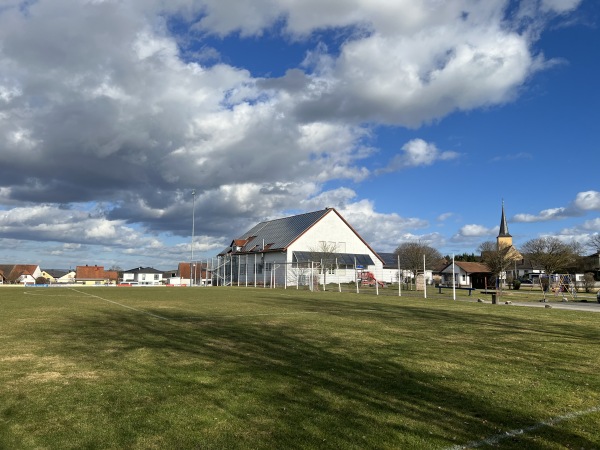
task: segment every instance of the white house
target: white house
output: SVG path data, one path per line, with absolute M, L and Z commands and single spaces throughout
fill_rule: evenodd
M 163 272 L 150 267 L 140 267 L 132 269 L 123 272 L 122 283 L 126 284 L 147 285 L 154 285 L 154 286 L 162 284 Z
M 463 287 L 478 288 L 493 287 L 493 281 L 490 280 L 491 273 L 487 265 L 476 262 L 455 261 L 454 264 L 450 263 L 439 272 L 442 277 L 441 284 L 448 286 L 454 286 L 459 288 Z
M 36 279 L 41 276 L 42 272 L 38 265 L 16 264 L 18 265 L 0 265 L 0 282 L 4 281 L 4 282 L 12 284 L 34 284 Z
M 214 284 L 263 285 L 291 286 L 296 285 L 309 285 L 313 283 L 344 283 L 356 280 L 357 268 L 381 274 L 383 261 L 368 244 L 333 207 L 321 210 L 259 223 L 232 241 L 229 247 L 223 250 L 218 256 L 218 265 L 213 268 Z
M 383 268 L 381 278 L 380 276 L 381 281 L 388 283 L 398 283 L 399 279 L 399 266 L 397 254 L 393 253 L 378 252 L 378 254 L 383 261 Z M 402 272 L 402 278 L 403 282 L 414 282 L 415 276 L 411 270 L 400 268 Z M 430 268 L 425 271 L 425 277 L 429 285 L 433 282 L 433 272 Z

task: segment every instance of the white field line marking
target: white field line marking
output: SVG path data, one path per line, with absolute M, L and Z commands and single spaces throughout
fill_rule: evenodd
M 71 288 L 72 291 L 80 293 L 85 297 L 93 297 L 122 307 L 163 320 L 175 321 L 179 320 L 202 319 L 242 317 L 274 316 L 309 314 L 320 314 L 316 311 L 312 312 L 281 313 L 270 313 L 248 314 L 205 316 L 193 316 L 178 318 L 169 318 L 151 313 L 111 300 L 95 295 L 84 292 Z
M 122 307 L 147 315 L 163 320 L 169 320 L 168 318 L 154 314 L 126 305 L 119 303 L 115 301 L 104 298 L 97 295 L 94 295 L 71 288 L 74 291 L 83 294 L 88 297 L 93 297 Z
M 181 320 L 202 319 L 206 319 L 208 320 L 218 318 L 248 317 L 271 316 L 297 315 L 310 314 L 317 314 L 322 313 L 317 311 L 310 312 L 304 312 L 282 313 L 268 313 L 246 314 L 229 315 L 195 316 L 191 316 L 172 319 L 170 320 Z
M 32 292 L 24 291 L 23 294 L 26 295 L 34 296 L 49 297 L 62 297 L 62 298 L 66 297 L 65 295 L 49 294 L 45 294 L 38 292 Z M 76 295 L 67 296 L 70 298 L 82 298 L 87 296 L 87 294 L 85 295 L 80 295 L 74 296 Z
M 586 410 L 574 412 L 545 421 L 540 422 L 532 426 L 520 429 L 510 430 L 483 440 L 470 442 L 466 444 L 449 447 L 444 450 L 462 450 L 472 448 L 480 447 L 484 445 L 494 445 L 505 439 L 533 432 L 543 427 L 550 427 L 559 423 L 582 416 L 593 413 L 600 412 L 600 405 Z

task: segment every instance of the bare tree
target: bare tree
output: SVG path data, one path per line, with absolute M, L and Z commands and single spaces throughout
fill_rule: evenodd
M 431 269 L 443 259 L 441 253 L 424 242 L 418 241 L 406 242 L 399 245 L 394 252 L 395 255 L 399 256 L 401 270 L 410 270 L 415 277 L 419 271 L 423 270 L 424 266 L 423 258 L 425 257 L 425 269 Z
M 580 247 L 574 243 L 568 244 L 563 242 L 555 237 L 542 237 L 527 241 L 522 247 L 523 252 L 535 263 L 541 266 L 548 277 L 560 271 L 568 268 L 575 263 L 579 255 Z
M 495 242 L 491 241 L 486 241 L 479 246 L 479 250 L 481 254 L 481 260 L 490 270 L 497 280 L 502 280 L 502 274 L 508 270 L 516 261 L 523 257 L 510 245 L 500 246 Z
M 542 237 L 527 241 L 522 247 L 523 252 L 527 254 L 530 259 L 535 263 L 539 264 L 544 270 L 546 274 L 550 275 L 562 270 L 566 269 L 574 263 L 578 255 L 578 248 L 573 244 L 568 244 L 563 242 L 557 238 L 553 237 Z
M 319 264 L 319 272 L 324 275 L 323 281 L 326 286 L 327 283 L 327 274 L 334 271 L 336 267 L 336 255 L 337 247 L 336 243 L 332 242 L 320 241 L 316 247 L 310 248 L 311 260 Z
M 595 249 L 596 252 L 600 253 L 600 234 L 596 233 L 596 234 L 591 235 L 587 244 L 591 247 Z

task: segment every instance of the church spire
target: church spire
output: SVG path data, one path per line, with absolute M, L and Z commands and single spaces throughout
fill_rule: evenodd
M 504 201 L 502 201 L 502 208 L 501 221 L 499 233 L 498 238 L 503 237 L 509 237 L 507 238 L 513 237 L 509 234 L 507 222 L 504 209 Z

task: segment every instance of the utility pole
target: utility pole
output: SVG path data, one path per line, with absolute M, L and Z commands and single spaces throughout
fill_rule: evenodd
M 191 247 L 190 280 L 190 286 L 195 285 L 195 278 L 194 255 L 194 244 L 195 222 L 195 197 L 196 193 L 195 188 L 192 192 L 193 201 L 192 224 L 192 230 Z

